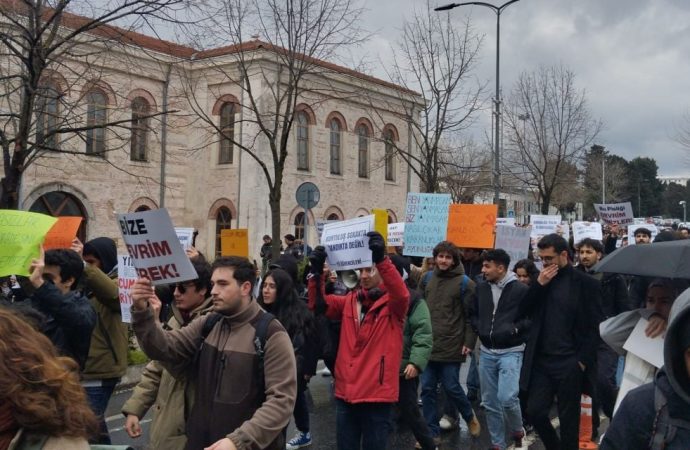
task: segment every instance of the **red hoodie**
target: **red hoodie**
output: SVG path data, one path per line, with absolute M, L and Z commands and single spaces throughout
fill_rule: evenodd
M 349 403 L 380 402 L 397 402 L 399 393 L 399 367 L 402 355 L 403 338 L 402 333 L 409 300 L 409 293 L 399 273 L 388 257 L 376 266 L 383 281 L 380 287 L 385 293 L 373 303 L 360 324 L 357 312 L 357 295 L 366 295 L 366 291 L 362 289 L 355 290 L 343 296 L 322 294 L 328 306 L 326 315 L 330 320 L 342 320 L 339 345 L 335 369 L 335 396 Z M 313 311 L 316 299 L 315 280 L 312 276 L 308 283 L 309 306 Z M 320 286 L 325 286 L 325 277 Z

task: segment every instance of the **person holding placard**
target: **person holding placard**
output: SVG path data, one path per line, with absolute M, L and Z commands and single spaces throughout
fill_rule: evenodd
M 360 283 L 359 288 L 344 295 L 327 295 L 324 290 L 327 275 L 322 271 L 327 257 L 326 249 L 322 246 L 316 247 L 310 256 L 311 276 L 308 282 L 309 306 L 313 311 L 317 304 L 317 296 L 322 296 L 328 306 L 326 316 L 332 320 L 342 320 L 339 346 L 335 365 L 335 387 L 337 426 L 337 450 L 380 450 L 386 448 L 389 434 L 392 406 L 399 398 L 399 371 L 401 362 L 403 342 L 403 326 L 409 301 L 409 293 L 398 270 L 385 253 L 385 241 L 377 231 L 366 234 L 374 265 L 360 269 Z M 321 280 L 321 292 L 317 293 L 317 279 Z
M 98 316 L 97 324 L 92 335 L 89 352 L 82 378 L 82 383 L 94 411 L 100 419 L 100 436 L 95 443 L 107 445 L 111 443 L 104 416 L 108 403 L 116 385 L 127 370 L 128 336 L 128 326 L 122 320 L 119 296 L 117 268 L 117 248 L 114 240 L 106 237 L 98 237 L 82 245 L 78 239 L 73 240 L 72 247 L 84 260 L 84 270 L 82 279 L 84 291 Z
M 151 361 L 145 367 L 139 382 L 134 388 L 132 394 L 122 408 L 122 412 L 126 417 L 125 430 L 131 438 L 139 438 L 142 434 L 140 422 L 150 408 L 154 407 L 154 414 L 150 430 L 149 447 L 154 449 L 183 450 L 187 441 L 185 433 L 185 421 L 191 411 L 194 387 L 188 377 L 175 378 L 159 361 Z M 194 319 L 208 312 L 212 306 L 211 291 L 211 267 L 205 260 L 191 260 L 198 275 L 198 279 L 174 284 L 172 288 L 173 297 L 172 316 L 163 326 L 166 330 L 177 330 L 189 325 Z M 161 307 L 161 301 L 151 298 L 154 309 Z

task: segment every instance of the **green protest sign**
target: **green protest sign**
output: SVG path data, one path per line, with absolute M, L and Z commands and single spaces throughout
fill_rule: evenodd
M 0 210 L 0 276 L 5 276 L 13 274 L 27 276 L 32 259 L 39 257 L 39 246 L 57 219 L 54 217 L 42 214 L 15 210 Z

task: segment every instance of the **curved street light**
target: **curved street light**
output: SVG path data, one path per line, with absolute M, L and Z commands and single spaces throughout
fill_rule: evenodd
M 501 173 L 500 164 L 500 119 L 501 121 L 500 83 L 500 16 L 504 9 L 520 0 L 511 0 L 499 6 L 484 2 L 471 2 L 453 3 L 435 8 L 435 11 L 443 11 L 453 9 L 457 7 L 470 5 L 487 7 L 494 11 L 497 19 L 496 24 L 497 35 L 496 50 L 496 90 L 494 102 L 496 119 L 495 126 L 494 155 L 493 187 L 494 189 L 494 203 L 499 206 L 500 188 L 500 177 Z

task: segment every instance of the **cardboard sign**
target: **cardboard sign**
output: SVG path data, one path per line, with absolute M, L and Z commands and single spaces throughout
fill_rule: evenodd
M 653 242 L 657 235 L 659 231 L 655 225 L 651 224 L 637 224 L 633 225 L 628 225 L 628 245 L 635 245 L 635 231 L 640 228 L 645 228 L 651 231 L 651 238 L 650 242 Z
M 328 257 L 328 263 L 331 269 L 337 271 L 354 269 L 366 267 L 371 267 L 373 264 L 371 251 L 368 246 L 369 240 L 367 233 L 374 230 L 374 216 L 370 215 L 349 220 L 329 223 L 324 226 L 321 243 L 326 249 Z
M 663 335 L 655 338 L 646 337 L 645 330 L 648 324 L 648 319 L 640 318 L 629 337 L 622 348 L 660 369 L 664 364 L 664 339 Z
M 562 220 L 560 215 L 530 215 L 531 234 L 532 238 L 542 239 L 540 238 L 548 234 L 557 233 L 561 224 Z
M 565 240 L 569 242 L 570 238 L 570 224 L 566 221 L 562 221 L 560 225 L 556 227 L 556 233 L 562 236 Z
M 150 279 L 153 285 L 166 284 L 196 279 L 198 276 L 180 243 L 167 210 L 163 209 L 122 214 L 118 214 L 118 223 L 127 249 L 132 259 L 132 263 L 136 268 L 138 276 Z
M 608 224 L 628 225 L 634 223 L 634 217 L 632 209 L 631 202 L 624 202 L 626 203 L 604 204 L 594 204 L 595 209 L 602 221 Z
M 515 226 L 516 224 L 516 219 L 514 218 L 496 218 L 496 225 L 504 225 Z
M 132 263 L 132 257 L 129 255 L 118 255 L 118 287 L 119 297 L 122 319 L 123 323 L 131 323 L 131 307 L 133 302 L 131 296 L 131 287 L 137 279 L 138 277 L 136 269 Z
M 388 246 L 399 247 L 404 245 L 404 237 L 405 223 L 403 222 L 388 224 L 387 236 Z
M 377 209 L 373 209 L 372 213 L 375 219 L 375 224 L 374 229 L 382 235 L 387 246 L 388 224 L 388 214 L 387 210 Z
M 493 248 L 495 237 L 494 233 L 496 224 L 496 217 L 498 210 L 498 206 L 490 204 L 450 204 L 447 232 L 447 239 L 456 245 L 461 248 L 475 248 L 480 249 L 489 248 Z
M 60 216 L 48 232 L 43 245 L 45 250 L 56 249 L 70 249 L 72 242 L 75 238 L 82 221 L 82 217 Z
M 572 223 L 574 242 L 575 246 L 584 239 L 589 238 L 601 241 L 603 240 L 603 233 L 601 223 L 595 222 L 586 222 L 576 221 Z
M 29 276 L 29 268 L 32 260 L 40 256 L 39 246 L 43 241 L 47 233 L 57 220 L 55 217 L 37 213 L 13 210 L 0 210 L 0 276 L 15 275 Z
M 223 229 L 221 232 L 221 256 L 239 256 L 248 258 L 249 254 L 248 235 L 248 229 Z
M 193 246 L 194 233 L 195 229 L 193 228 L 185 228 L 175 227 L 175 231 L 180 242 L 180 243 L 185 251 L 189 249 Z
M 505 225 L 497 225 L 496 230 L 495 248 L 504 250 L 510 255 L 510 263 L 509 270 L 512 270 L 516 262 L 520 260 L 528 257 L 529 246 L 530 242 L 530 229 Z
M 408 193 L 406 209 L 404 236 L 404 255 L 411 256 L 431 257 L 434 247 L 440 242 L 446 239 L 448 219 L 448 211 L 451 200 L 450 194 Z
M 318 239 L 319 243 L 320 242 L 325 224 L 333 222 L 339 222 L 339 220 L 316 220 L 316 228 Z

